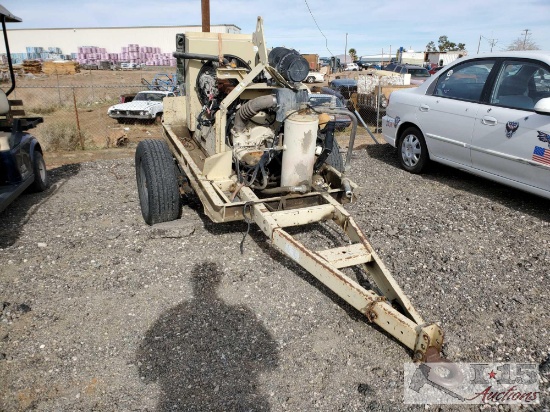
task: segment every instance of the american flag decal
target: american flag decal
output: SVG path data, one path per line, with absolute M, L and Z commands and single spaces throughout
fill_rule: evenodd
M 550 165 L 550 149 L 546 149 L 538 146 L 535 146 L 532 157 L 532 160 L 536 162 L 548 165 Z

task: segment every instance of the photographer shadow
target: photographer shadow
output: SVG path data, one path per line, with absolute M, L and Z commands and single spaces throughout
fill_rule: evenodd
M 249 308 L 243 305 L 228 305 L 216 294 L 223 275 L 215 263 L 205 262 L 194 267 L 191 274 L 194 298 L 170 309 L 161 315 L 147 333 L 137 352 L 140 377 L 147 383 L 158 382 L 161 390 L 157 411 L 205 411 L 209 410 L 240 411 L 270 411 L 270 406 L 267 397 L 260 392 L 260 375 L 276 369 L 278 361 L 277 343 Z

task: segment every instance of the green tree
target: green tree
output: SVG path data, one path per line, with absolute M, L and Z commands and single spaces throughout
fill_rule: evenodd
M 352 48 L 351 47 L 348 51 L 348 53 L 350 57 L 352 62 L 356 60 L 357 60 L 357 54 L 356 49 Z
M 433 52 L 437 51 L 435 44 L 433 41 L 430 41 L 426 46 L 426 51 L 429 52 Z
M 463 43 L 458 43 L 458 46 L 456 43 L 449 41 L 448 37 L 445 35 L 439 37 L 438 44 L 438 49 L 440 52 L 453 51 L 465 51 L 465 44 Z

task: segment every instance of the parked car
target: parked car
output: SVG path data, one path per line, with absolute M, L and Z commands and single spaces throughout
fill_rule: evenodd
M 308 74 L 308 75 L 305 80 L 308 83 L 320 82 L 324 82 L 325 80 L 325 75 L 319 72 L 315 71 L 310 71 Z
M 360 60 L 357 60 L 352 63 L 356 63 L 360 70 L 365 69 L 367 69 L 371 67 L 372 65 L 372 63 Z
M 360 67 L 355 63 L 347 63 L 345 66 L 344 71 L 356 71 L 360 70 Z
M 550 52 L 520 51 L 494 53 L 461 58 L 448 65 L 431 79 L 417 88 L 396 91 L 391 94 L 386 114 L 383 118 L 383 138 L 391 145 L 398 149 L 399 162 L 404 169 L 412 173 L 422 173 L 430 160 L 452 166 L 501 183 L 545 197 L 550 199 L 550 91 L 540 83 L 540 78 L 550 78 Z
M 163 113 L 163 104 L 162 102 L 165 97 L 172 97 L 176 95 L 172 92 L 164 91 L 149 90 L 137 93 L 132 101 L 111 106 L 108 110 L 107 114 L 112 118 L 116 119 L 120 124 L 130 120 L 159 121 Z
M 357 80 L 343 78 L 345 79 L 335 79 L 329 82 L 329 87 L 332 89 L 340 93 L 346 100 L 350 98 L 351 94 L 357 92 Z
M 444 67 L 445 66 L 437 66 L 435 67 L 434 67 L 429 70 L 428 70 L 431 75 L 435 74 L 436 73 Z
M 387 65 L 382 67 L 382 70 L 390 71 L 394 71 L 394 70 L 398 65 L 398 63 L 392 62 L 391 62 Z
M 347 110 L 342 100 L 333 95 L 329 94 L 321 94 L 323 93 L 316 94 L 314 93 L 309 95 L 309 103 L 311 107 L 317 107 L 322 106 L 329 107 L 332 103 L 334 98 L 335 107 L 339 109 L 343 109 Z M 345 129 L 351 125 L 351 120 L 349 116 L 339 114 L 337 115 L 332 115 L 331 121 L 332 119 L 335 123 L 335 129 L 340 131 Z
M 124 62 L 123 62 L 121 63 L 120 64 L 120 69 L 123 70 L 131 70 L 140 69 L 141 67 L 142 66 L 136 63 Z
M 407 73 L 411 75 L 411 84 L 415 84 L 419 85 L 423 83 L 431 76 L 428 70 L 422 66 L 406 64 L 401 64 L 391 63 L 383 69 L 389 71 L 393 71 L 394 73 L 407 74 Z

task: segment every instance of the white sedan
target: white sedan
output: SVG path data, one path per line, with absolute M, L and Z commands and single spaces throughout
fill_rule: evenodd
M 161 117 L 163 113 L 163 99 L 166 97 L 173 97 L 176 95 L 172 92 L 164 91 L 149 90 L 137 93 L 135 97 L 132 101 L 111 106 L 108 110 L 107 114 L 112 118 L 116 119 L 120 123 L 133 120 L 156 121 L 160 122 Z
M 391 94 L 382 125 L 383 138 L 391 145 L 397 148 L 401 167 L 412 173 L 421 173 L 430 159 L 550 199 L 550 52 L 523 51 L 494 53 L 461 58 L 450 64 L 417 88 L 396 91 Z
M 308 74 L 308 75 L 305 80 L 308 83 L 321 82 L 321 83 L 325 81 L 325 75 L 319 72 L 315 71 L 310 71 Z

